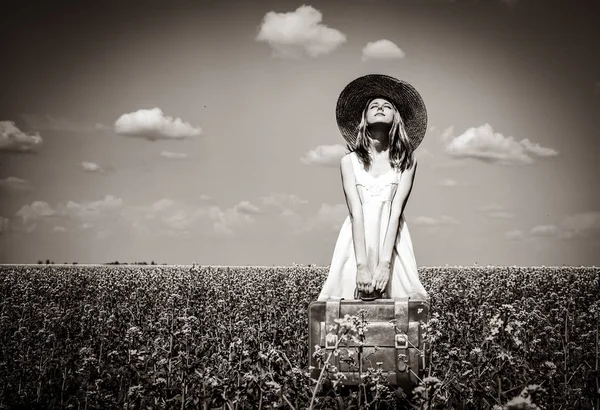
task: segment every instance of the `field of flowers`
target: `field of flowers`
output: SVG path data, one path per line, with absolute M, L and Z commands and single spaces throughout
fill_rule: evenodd
M 433 298 L 426 339 L 431 346 L 428 375 L 412 392 L 395 391 L 381 383 L 374 368 L 367 373 L 362 388 L 368 403 L 355 391 L 345 392 L 335 382 L 335 373 L 324 375 L 332 382 L 316 394 L 316 381 L 308 375 L 308 304 L 316 299 L 328 270 L 323 267 L 302 267 L 98 266 L 5 266 L 0 269 L 0 409 L 31 408 L 110 409 L 201 409 L 348 408 L 366 408 L 463 409 L 599 409 L 598 332 L 600 313 L 600 268 L 535 268 L 501 267 L 420 268 L 422 282 Z

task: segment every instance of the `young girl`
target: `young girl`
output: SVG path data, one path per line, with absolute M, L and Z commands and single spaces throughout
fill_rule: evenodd
M 429 300 L 429 296 L 420 281 L 410 235 L 403 213 L 413 185 L 417 164 L 413 153 L 422 140 L 426 131 L 427 117 L 425 106 L 418 92 L 409 83 L 384 75 L 368 75 L 358 78 L 347 85 L 338 98 L 336 113 L 337 123 L 350 151 L 341 160 L 341 178 L 349 214 L 342 226 L 335 246 L 328 276 L 318 298 L 319 302 L 329 299 L 354 299 L 357 294 L 368 296 L 385 294 L 387 298 L 406 297 Z

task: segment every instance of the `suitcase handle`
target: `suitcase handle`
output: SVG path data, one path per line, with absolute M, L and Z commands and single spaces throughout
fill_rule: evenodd
M 358 291 L 358 288 L 355 288 L 354 297 L 354 299 L 359 299 L 363 301 L 371 301 L 379 299 L 387 299 L 387 295 L 385 291 L 381 292 L 382 291 L 375 290 L 371 293 L 366 293 L 363 291 Z

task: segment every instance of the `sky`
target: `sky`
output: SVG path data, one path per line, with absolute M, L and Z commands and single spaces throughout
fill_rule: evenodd
M 597 2 L 557 0 L 446 0 L 182 1 L 15 2 L 0 28 L 0 263 L 33 263 L 48 259 L 58 263 L 96 263 L 141 261 L 172 264 L 255 265 L 329 264 L 340 228 L 348 213 L 340 178 L 340 161 L 346 146 L 335 121 L 335 106 L 341 90 L 352 80 L 365 74 L 382 73 L 407 81 L 419 91 L 428 109 L 427 135 L 415 153 L 419 162 L 413 188 L 404 212 L 419 267 L 483 265 L 514 266 L 600 266 L 600 196 L 596 180 L 600 174 L 600 39 Z

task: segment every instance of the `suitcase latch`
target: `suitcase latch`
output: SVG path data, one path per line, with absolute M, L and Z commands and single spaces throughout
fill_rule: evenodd
M 408 339 L 407 335 L 403 334 L 396 334 L 395 337 L 395 348 L 398 349 L 407 349 L 408 347 Z
M 328 349 L 335 349 L 337 342 L 337 335 L 335 334 L 327 334 L 325 340 L 325 348 Z

